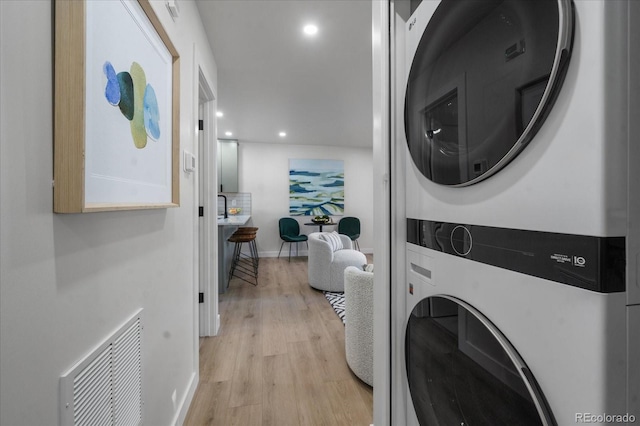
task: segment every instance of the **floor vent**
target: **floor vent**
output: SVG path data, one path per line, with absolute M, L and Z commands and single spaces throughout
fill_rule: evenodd
M 143 409 L 142 388 L 142 309 L 118 330 L 104 341 L 100 346 L 61 377 L 61 425 L 88 425 L 92 426 L 105 425 L 141 425 Z

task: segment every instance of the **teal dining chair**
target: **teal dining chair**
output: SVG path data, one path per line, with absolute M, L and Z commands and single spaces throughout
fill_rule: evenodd
M 307 235 L 301 235 L 299 226 L 298 222 L 294 219 L 290 217 L 286 217 L 279 220 L 279 230 L 280 238 L 283 240 L 279 251 L 278 258 L 280 257 L 281 251 L 284 244 L 286 242 L 290 243 L 289 248 L 289 262 L 291 257 L 291 244 L 296 242 L 296 256 L 298 252 L 298 242 L 306 242 L 308 239 Z
M 357 217 L 343 217 L 338 224 L 338 233 L 346 235 L 354 242 L 354 247 L 358 250 L 360 250 L 358 239 L 360 235 L 361 230 L 360 221 Z

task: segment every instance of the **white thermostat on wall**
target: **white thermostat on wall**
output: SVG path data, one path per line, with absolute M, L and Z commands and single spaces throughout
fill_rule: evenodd
M 166 1 L 166 6 L 172 19 L 175 21 L 179 14 L 179 6 L 177 2 L 177 0 L 168 0 L 170 1 Z
M 189 152 L 185 150 L 184 152 L 183 150 L 183 168 L 185 172 L 192 172 L 195 170 L 196 166 L 196 159 L 194 155 Z

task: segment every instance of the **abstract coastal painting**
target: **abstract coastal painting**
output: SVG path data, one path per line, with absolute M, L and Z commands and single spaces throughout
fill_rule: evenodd
M 54 212 L 79 212 L 171 207 L 179 205 L 179 55 L 159 21 L 148 0 L 75 1 L 71 2 L 56 0 L 56 29 L 60 43 L 56 44 L 56 57 L 61 59 L 56 64 L 56 102 L 56 126 L 62 130 L 55 136 L 56 150 L 79 150 L 60 157 L 56 182 L 67 178 L 72 184 L 63 183 L 62 187 L 67 188 L 79 182 L 81 194 L 73 205 L 65 206 L 55 200 L 58 189 L 54 189 Z M 82 60 L 61 61 L 72 55 L 84 55 Z M 81 158 L 81 164 L 69 164 L 69 158 Z
M 311 216 L 322 215 L 344 215 L 344 162 L 340 160 L 302 159 L 289 159 L 289 175 L 290 215 L 294 216 L 303 215 Z

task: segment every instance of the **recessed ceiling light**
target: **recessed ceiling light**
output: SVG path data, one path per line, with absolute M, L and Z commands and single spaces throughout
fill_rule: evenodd
M 284 131 L 280 132 L 279 131 L 279 135 L 280 137 L 284 137 L 286 136 L 286 132 L 282 132 Z
M 313 36 L 317 34 L 318 32 L 318 28 L 316 25 L 312 24 L 308 24 L 304 26 L 303 31 L 307 36 Z
M 228 131 L 224 133 L 226 134 L 224 135 L 228 136 L 232 136 L 233 134 L 232 132 Z
M 223 117 L 223 115 L 224 115 L 222 111 L 217 111 L 216 114 L 217 117 Z

